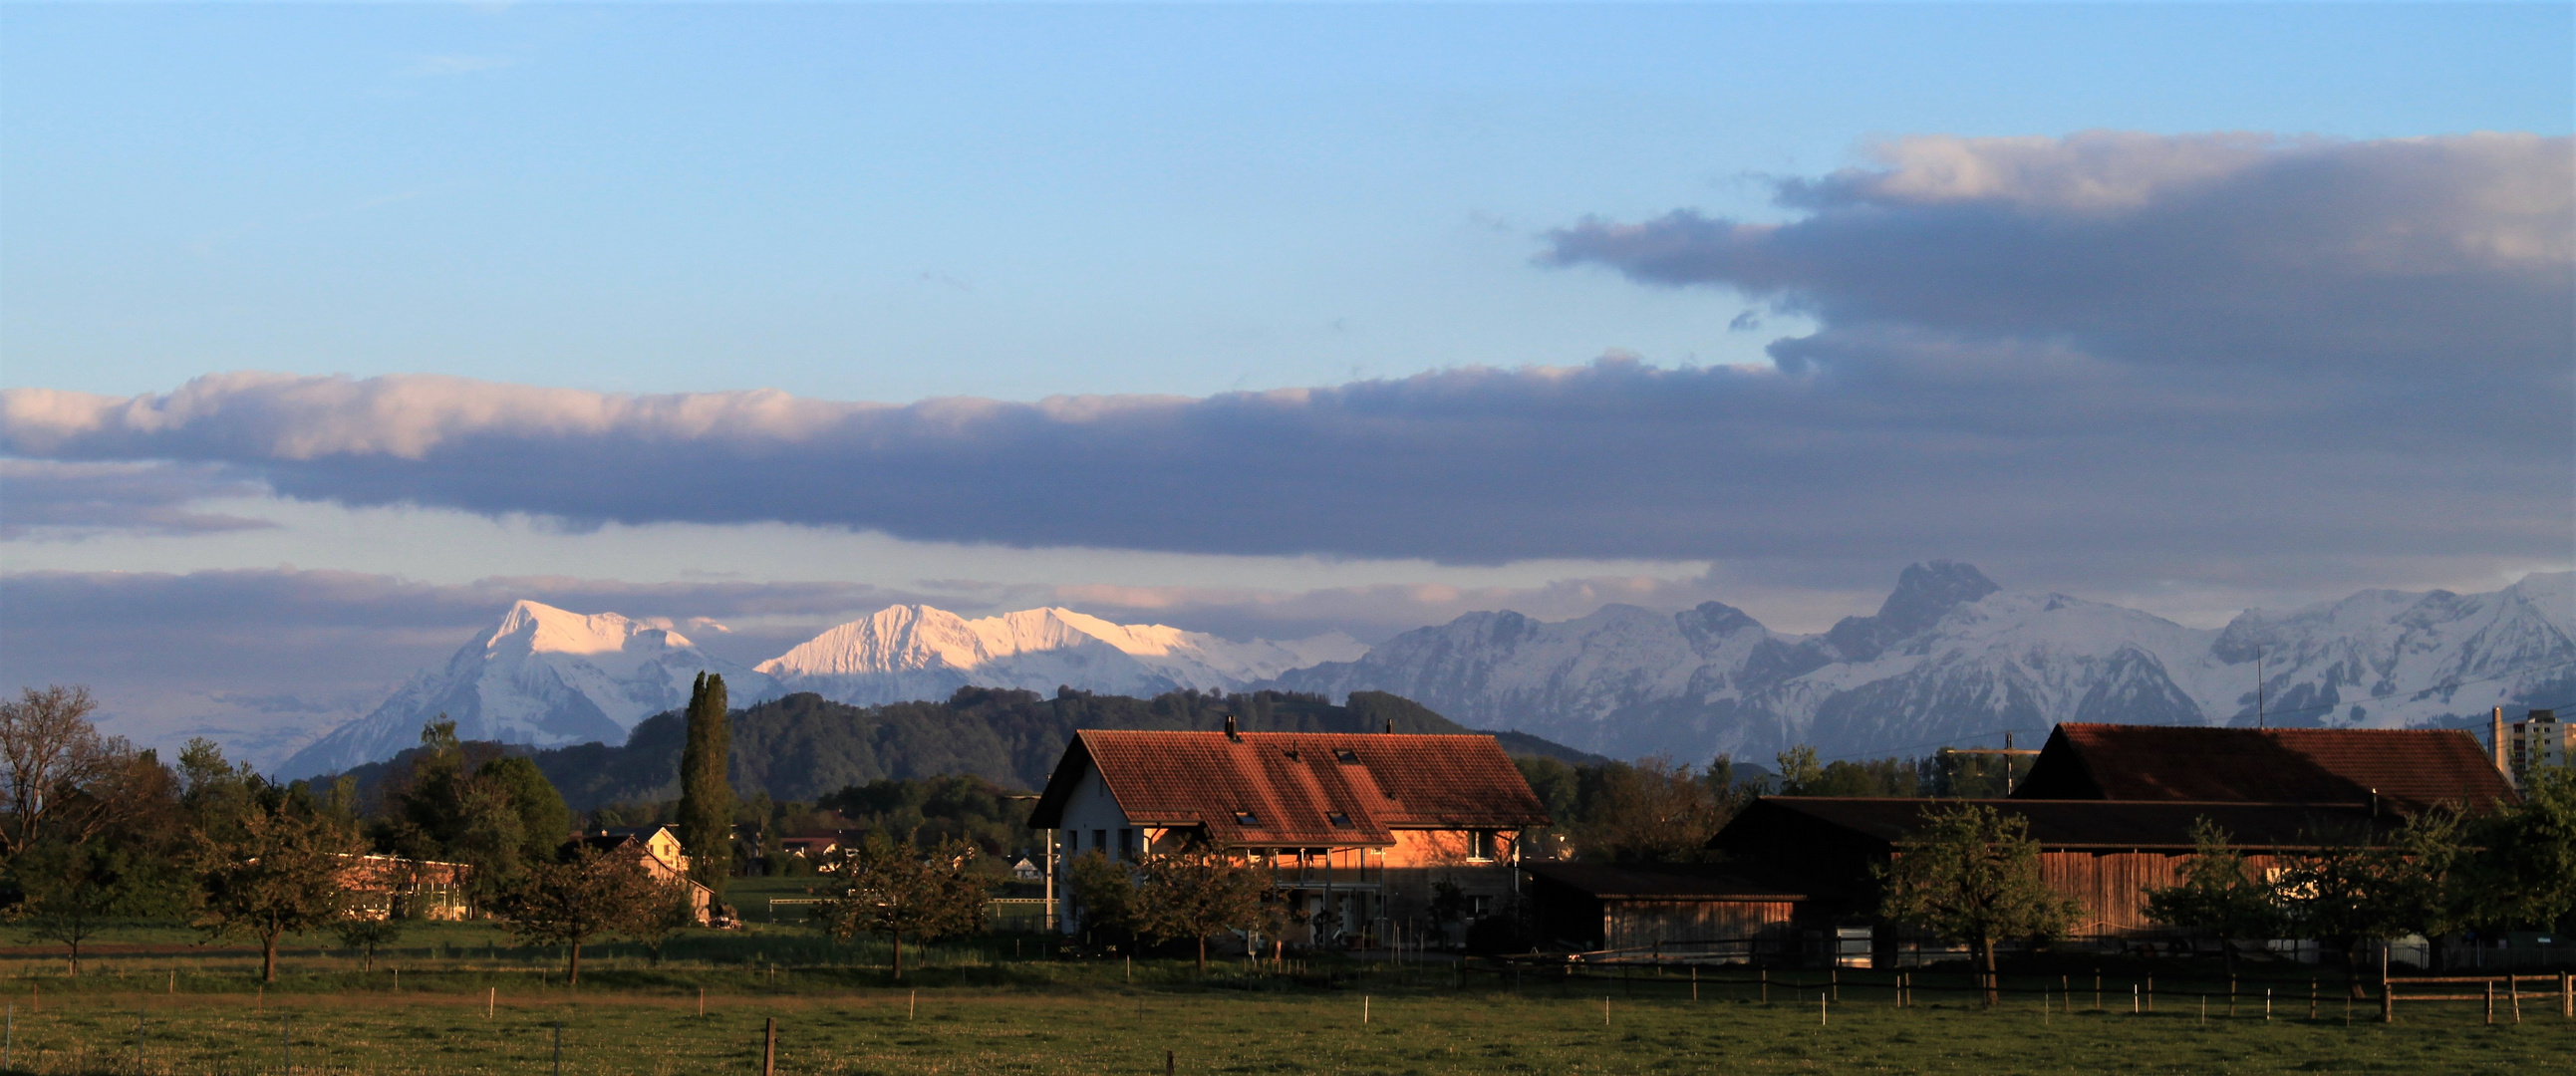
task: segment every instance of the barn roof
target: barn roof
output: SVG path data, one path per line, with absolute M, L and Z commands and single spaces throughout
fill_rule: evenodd
M 2028 821 L 2030 834 L 2044 850 L 2191 850 L 2194 821 L 2205 816 L 2228 833 L 2233 847 L 2249 850 L 2312 847 L 2327 838 L 2368 832 L 2374 825 L 2367 805 L 2170 801 L 2039 800 L 2021 799 L 1971 800 L 1765 796 L 1754 801 L 1711 840 L 1712 848 L 1752 850 L 1780 833 L 1830 835 L 1875 846 L 1892 846 L 1923 827 L 1926 813 L 1967 804 L 1987 806 Z
M 2460 730 L 2260 729 L 2068 723 L 2056 727 L 2028 776 L 2016 787 L 2014 798 L 2315 803 L 2369 803 L 2374 795 L 2388 808 L 2408 814 L 2442 802 L 2482 809 L 2517 799 L 2485 748 L 2471 735 Z
M 1096 768 L 1127 819 L 1142 825 L 1199 826 L 1221 847 L 1389 845 L 1395 829 L 1509 829 L 1548 824 L 1546 812 L 1507 755 L 1489 735 L 1450 735 L 1081 730 L 1075 734 L 1032 814 L 1032 828 L 1057 828 L 1073 790 L 1087 769 Z
M 1736 901 L 1761 902 L 1805 900 L 1804 892 L 1732 865 L 1666 864 L 1636 866 L 1577 862 L 1537 862 L 1523 865 L 1534 878 L 1566 887 L 1595 898 L 1670 901 Z

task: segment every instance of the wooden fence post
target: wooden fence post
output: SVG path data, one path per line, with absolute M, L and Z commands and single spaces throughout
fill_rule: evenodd
M 2493 980 L 2489 980 L 2485 985 L 2485 1016 L 2484 1023 L 2491 1026 L 2495 1021 L 2495 993 Z
M 763 1076 L 775 1076 L 775 1069 L 777 1042 L 777 1021 L 774 1016 L 766 1019 L 762 1066 Z
M 2388 947 L 2383 943 L 2381 958 L 2380 979 L 2383 1023 L 2394 1023 L 2394 999 L 2390 989 Z

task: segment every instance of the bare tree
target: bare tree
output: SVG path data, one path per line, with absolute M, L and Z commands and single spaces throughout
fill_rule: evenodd
M 125 800 L 119 791 L 134 749 L 122 737 L 102 737 L 87 717 L 97 708 L 86 686 L 25 688 L 19 699 L 0 703 L 0 812 L 0 857 L 13 859 L 49 835 L 80 844 L 114 821 Z

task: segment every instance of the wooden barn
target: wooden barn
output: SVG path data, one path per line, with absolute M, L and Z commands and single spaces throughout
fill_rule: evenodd
M 1525 864 L 1540 937 L 1552 944 L 1588 951 L 1704 946 L 1710 943 L 1779 935 L 1788 930 L 1803 893 L 1730 867 L 1695 865 L 1623 865 L 1571 862 L 1543 862 Z
M 1765 865 L 1797 876 L 1809 894 L 1797 911 L 1801 923 L 1847 923 L 1870 919 L 1875 907 L 1870 870 L 1893 859 L 1897 844 L 1921 827 L 1925 812 L 1973 802 L 2025 819 L 2041 850 L 2042 871 L 2055 890 L 2082 902 L 2088 913 L 2077 934 L 2106 936 L 2131 935 L 2155 929 L 2144 913 L 2144 889 L 2174 884 L 2193 849 L 2193 822 L 2205 816 L 2224 829 L 2256 870 L 2268 869 L 2280 854 L 2315 844 L 2321 834 L 2365 834 L 2394 822 L 2384 813 L 2375 820 L 2366 805 L 2003 799 L 1962 801 L 1879 798 L 1764 797 L 1751 804 L 1711 842 L 1738 861 Z
M 2462 730 L 2296 729 L 2213 728 L 2068 723 L 2057 725 L 2028 774 L 2013 791 L 2013 799 L 2148 802 L 2204 801 L 2374 805 L 2383 812 L 2409 815 L 2436 804 L 2451 804 L 2479 813 L 2519 799 L 2490 749 Z

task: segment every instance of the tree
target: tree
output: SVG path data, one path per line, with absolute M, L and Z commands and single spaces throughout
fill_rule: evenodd
M 2369 939 L 2399 937 L 2413 932 L 2434 939 L 2461 924 L 2469 910 L 2463 866 L 2468 854 L 2462 842 L 2463 818 L 2456 810 L 2437 808 L 2410 816 L 2398 830 L 2383 839 L 2367 832 L 2329 832 L 2314 836 L 2310 847 L 2284 859 L 2277 886 L 2287 923 L 2296 936 L 2317 940 L 2338 952 L 2346 969 L 2348 994 L 2361 996 L 2361 945 Z
M 532 760 L 522 756 L 509 756 L 486 762 L 476 772 L 476 780 L 493 788 L 504 797 L 516 815 L 523 838 L 522 856 L 528 862 L 549 858 L 572 833 L 572 814 L 559 792 Z
M 682 876 L 654 882 L 645 898 L 633 906 L 617 921 L 616 932 L 646 946 L 650 963 L 657 968 L 667 941 L 681 930 L 697 925 L 697 911 L 690 882 Z
M 1785 795 L 1808 795 L 1808 787 L 1822 780 L 1823 770 L 1813 746 L 1799 745 L 1775 755 L 1780 792 Z
M 1582 829 L 1581 850 L 1584 857 L 1621 862 L 1687 862 L 1707 858 L 1706 844 L 1732 814 L 1733 803 L 1718 796 L 1701 776 L 1662 757 L 1649 757 L 1632 766 L 1604 767 L 1592 809 Z
M 140 902 L 148 899 L 155 880 L 148 866 L 125 850 L 108 847 L 98 842 L 76 843 L 51 839 L 24 850 L 11 866 L 23 900 L 10 911 L 28 940 L 53 942 L 67 945 L 71 972 L 76 975 L 81 971 L 81 946 L 115 917 L 134 914 Z
M 125 803 L 117 788 L 136 752 L 120 737 L 102 737 L 87 718 L 97 707 L 85 686 L 25 688 L 17 700 L 0 702 L 0 859 L 12 859 L 45 838 L 59 836 L 77 845 L 114 822 Z
M 199 835 L 195 866 L 199 875 L 200 897 L 195 925 L 215 937 L 244 931 L 261 939 L 264 983 L 275 981 L 277 942 L 282 935 L 320 929 L 337 923 L 355 896 L 344 882 L 358 843 L 345 826 L 284 789 L 261 784 L 240 816 L 232 824 Z
M 1930 931 L 1946 940 L 1969 942 L 1983 971 L 1985 1001 L 1990 1005 L 1998 1002 L 1995 943 L 2001 937 L 2050 936 L 2066 932 L 2084 912 L 2079 902 L 2057 896 L 2041 875 L 2038 843 L 2029 837 L 2027 819 L 1973 803 L 1945 810 L 1926 810 L 1923 829 L 1897 845 L 1895 859 L 1874 871 L 1882 887 L 1881 913 L 1888 918 Z
M 680 771 L 682 797 L 679 810 L 681 837 L 691 861 L 690 875 L 721 900 L 730 872 L 732 860 L 733 795 L 727 778 L 729 735 L 726 689 L 721 676 L 701 672 L 697 678 L 686 713 L 687 726 Z
M 2552 929 L 2576 913 L 2576 768 L 2560 766 L 2535 769 L 2526 779 L 2522 802 L 2491 815 L 2479 836 L 2482 847 L 2469 865 L 2472 881 L 2475 916 L 2485 923 Z
M 508 930 L 519 938 L 537 944 L 560 944 L 568 947 L 568 984 L 577 986 L 582 946 L 587 939 L 627 923 L 637 908 L 654 899 L 656 887 L 639 860 L 631 856 L 602 850 L 586 843 L 578 845 L 567 859 L 534 864 L 523 882 L 504 897 L 499 908 Z
M 2220 939 L 2226 959 L 2232 968 L 2238 940 L 2277 936 L 2283 917 L 2272 884 L 2254 876 L 2244 857 L 2229 844 L 2229 834 L 2204 816 L 2196 819 L 2192 828 L 2195 852 L 2184 864 L 2180 884 L 2145 889 L 2147 915 L 2159 923 L 2202 931 Z
M 1276 901 L 1272 878 L 1267 872 L 1207 849 L 1190 849 L 1146 856 L 1138 866 L 1131 914 L 1141 936 L 1159 942 L 1190 938 L 1196 943 L 1198 971 L 1206 971 L 1206 937 L 1220 931 L 1240 931 L 1250 934 L 1277 934 L 1287 921 L 1286 909 Z
M 843 850 L 834 873 L 848 887 L 825 908 L 827 927 L 835 937 L 846 940 L 858 934 L 889 937 L 893 945 L 893 978 L 901 980 L 903 941 L 908 936 L 920 942 L 980 930 L 990 882 L 967 869 L 976 852 L 971 843 L 948 837 L 925 851 L 909 839 L 899 842 L 882 832 L 872 832 L 857 847 Z
M 366 909 L 352 908 L 345 911 L 336 928 L 344 947 L 363 950 L 362 971 L 371 971 L 373 955 L 379 946 L 390 945 L 399 939 L 402 932 L 402 924 L 390 914 L 379 916 Z
M 1132 937 L 1140 932 L 1137 908 L 1136 878 L 1129 866 L 1113 860 L 1098 849 L 1073 857 L 1067 864 L 1068 884 L 1079 922 L 1087 933 Z

